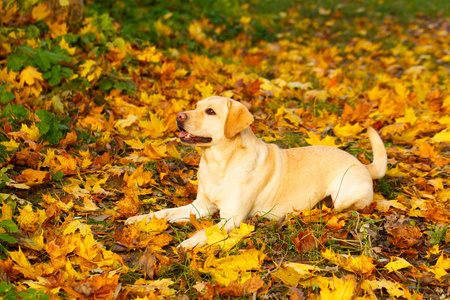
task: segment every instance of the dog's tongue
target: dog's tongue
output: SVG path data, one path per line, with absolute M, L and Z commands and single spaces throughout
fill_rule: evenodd
M 182 138 L 183 138 L 189 135 L 189 133 L 185 131 L 181 131 L 179 134 L 179 137 Z

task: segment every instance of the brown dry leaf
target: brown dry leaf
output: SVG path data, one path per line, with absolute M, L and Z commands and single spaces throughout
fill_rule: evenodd
M 402 224 L 397 227 L 388 230 L 388 233 L 393 237 L 388 237 L 388 240 L 394 245 L 401 249 L 409 248 L 419 243 L 421 238 L 422 234 L 421 230 L 416 226 L 410 226 Z
M 293 239 L 294 244 L 297 250 L 300 254 L 308 252 L 315 249 L 320 246 L 324 245 L 327 239 L 327 237 L 326 233 L 321 236 L 320 238 L 315 238 L 314 233 L 307 230 L 299 233 L 298 236 Z

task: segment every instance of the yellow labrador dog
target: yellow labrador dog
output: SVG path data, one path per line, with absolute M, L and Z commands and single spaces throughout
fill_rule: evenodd
M 195 110 L 178 113 L 176 119 L 180 132 L 180 140 L 185 144 L 201 147 L 201 157 L 198 174 L 198 192 L 196 200 L 188 205 L 129 218 L 125 224 L 131 224 L 146 218 L 164 218 L 171 222 L 188 221 L 191 213 L 201 217 L 210 216 L 220 210 L 221 224 L 228 232 L 255 214 L 264 214 L 270 218 L 279 218 L 290 212 L 310 209 L 327 196 L 331 196 L 334 208 L 339 211 L 349 209 L 362 209 L 373 201 L 373 180 L 384 176 L 387 164 L 387 157 L 383 142 L 374 129 L 368 127 L 368 134 L 372 145 L 374 160 L 372 164 L 363 165 L 353 156 L 336 148 L 324 146 L 312 146 L 283 150 L 274 144 L 267 144 L 257 138 L 249 127 L 253 120 L 251 113 L 240 103 L 231 99 L 213 96 L 198 102 Z M 207 240 L 204 229 L 182 243 L 181 247 L 203 246 Z

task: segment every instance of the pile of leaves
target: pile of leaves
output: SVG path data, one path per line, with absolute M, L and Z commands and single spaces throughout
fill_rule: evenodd
M 262 38 L 272 25 L 253 15 L 248 5 L 242 5 L 226 23 L 208 18 L 183 18 L 190 25 L 179 29 L 170 12 L 135 29 L 140 34 L 149 25 L 158 34 L 146 40 L 121 36 L 122 26 L 107 14 L 72 15 L 65 5 L 58 11 L 39 1 L 0 1 L 0 242 L 0 297 L 35 299 L 173 299 L 257 296 L 266 299 L 289 297 L 293 299 L 409 299 L 442 298 L 450 295 L 449 167 L 450 139 L 450 24 L 448 18 L 417 16 L 405 24 L 388 15 L 376 21 L 364 15 L 364 8 L 350 18 L 344 5 L 331 8 L 310 6 L 316 18 L 304 17 L 299 3 L 271 16 L 279 24 L 268 40 Z M 256 118 L 252 128 L 259 138 L 284 148 L 311 145 L 327 145 L 348 151 L 366 164 L 371 160 L 370 145 L 363 129 L 371 125 L 379 131 L 387 147 L 389 167 L 385 178 L 375 182 L 375 202 L 363 211 L 338 213 L 324 206 L 295 213 L 275 223 L 257 215 L 230 234 L 214 226 L 207 230 L 208 246 L 186 250 L 175 249 L 178 244 L 198 230 L 212 226 L 218 219 L 200 220 L 191 217 L 191 224 L 169 224 L 161 218 L 124 227 L 126 217 L 190 203 L 196 196 L 198 158 L 197 150 L 181 145 L 176 136 L 175 113 L 193 107 L 198 100 L 215 94 L 245 102 Z M 222 39 L 220 34 L 238 25 L 239 29 Z

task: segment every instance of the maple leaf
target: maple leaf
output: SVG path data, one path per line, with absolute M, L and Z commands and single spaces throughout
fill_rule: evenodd
M 0 145 L 4 146 L 6 151 L 12 151 L 17 149 L 17 148 L 21 145 L 12 139 L 11 138 L 9 142 L 0 142 Z
M 417 122 L 419 118 L 417 117 L 415 113 L 414 108 L 408 107 L 410 108 L 406 108 L 405 111 L 404 117 L 397 118 L 395 121 L 397 123 L 408 123 L 412 125 L 415 125 Z
M 152 46 L 154 47 L 147 47 L 136 55 L 137 59 L 141 61 L 151 62 L 155 62 L 156 63 L 160 61 L 161 55 L 161 54 L 157 52 L 156 47 Z
M 219 226 L 213 226 L 205 229 L 205 233 L 207 237 L 207 245 L 214 246 L 220 246 L 223 251 L 228 251 L 233 247 L 243 238 L 247 235 L 254 231 L 255 227 L 253 225 L 249 225 L 242 222 L 240 226 L 227 233 L 225 229 L 219 229 Z
M 39 4 L 33 7 L 31 14 L 34 20 L 39 21 L 44 19 L 50 15 L 52 10 L 48 9 L 47 4 L 43 3 L 39 3 Z
M 62 38 L 59 44 L 59 46 L 63 49 L 67 50 L 71 56 L 72 55 L 75 54 L 76 48 L 77 47 L 70 47 L 66 40 L 64 39 L 66 38 Z
M 37 209 L 34 213 L 32 206 L 28 205 L 23 208 L 18 208 L 19 212 L 19 216 L 16 217 L 19 226 L 23 231 L 32 233 L 38 230 L 42 224 L 46 219 L 46 215 L 44 210 Z
M 227 286 L 234 281 L 242 283 L 251 278 L 251 270 L 260 270 L 262 262 L 265 256 L 265 255 L 262 251 L 254 249 L 250 249 L 240 253 L 237 255 L 233 255 L 223 258 L 216 258 L 213 256 L 208 256 L 203 266 L 200 270 L 203 272 L 211 274 L 220 285 Z
M 47 25 L 51 31 L 51 35 L 53 39 L 57 38 L 59 36 L 64 35 L 68 32 L 68 28 L 67 23 L 62 21 L 58 19 L 54 19 L 56 20 L 46 20 L 44 21 Z
M 324 244 L 326 241 L 326 234 L 324 234 L 318 239 L 315 237 L 313 233 L 308 230 L 299 233 L 298 236 L 293 239 L 294 244 L 296 248 L 299 253 L 305 253 L 315 249 L 319 246 Z
M 284 263 L 279 269 L 271 274 L 288 285 L 298 286 L 301 281 L 308 280 L 315 276 L 317 272 L 324 271 L 319 267 L 307 264 L 291 263 Z
M 391 228 L 388 231 L 392 236 L 394 238 L 388 237 L 388 240 L 394 245 L 400 248 L 408 248 L 415 245 L 420 242 L 420 239 L 422 235 L 420 229 L 416 226 L 399 225 L 401 226 Z
M 397 282 L 394 282 L 383 279 L 379 280 L 364 280 L 361 285 L 364 290 L 372 291 L 373 290 L 378 289 L 382 289 L 382 288 L 386 289 L 389 294 L 390 295 L 394 297 L 403 297 L 407 299 L 412 299 L 412 297 L 408 289 Z
M 201 84 L 196 84 L 195 87 L 200 93 L 202 98 L 206 98 L 214 95 L 214 91 L 213 87 L 209 84 L 205 83 L 199 83 Z
M 94 80 L 99 78 L 103 71 L 102 68 L 98 65 L 96 61 L 92 60 L 86 60 L 86 62 L 79 67 L 81 67 L 81 71 L 80 76 L 83 77 L 87 78 L 88 81 L 91 82 Z
M 28 259 L 22 251 L 20 247 L 18 251 L 11 251 L 10 250 L 9 255 L 14 262 L 15 264 L 12 268 L 23 274 L 25 278 L 36 279 L 37 274 L 36 274 L 35 270 Z
M 20 86 L 23 87 L 25 83 L 30 86 L 35 84 L 36 80 L 41 81 L 43 81 L 42 74 L 37 69 L 37 68 L 31 66 L 27 66 L 24 70 L 22 70 L 19 76 L 20 82 Z
M 285 126 L 292 127 L 292 125 L 297 126 L 299 126 L 302 122 L 300 116 L 296 114 L 294 109 L 289 109 L 284 107 L 286 106 L 282 106 L 276 111 L 278 112 L 274 115 L 277 121 L 278 126 Z M 290 123 L 286 122 L 285 119 L 289 121 Z
M 172 296 L 177 292 L 169 287 L 174 284 L 174 281 L 166 278 L 152 281 L 150 280 L 146 280 L 141 278 L 135 281 L 134 285 L 127 285 L 125 289 L 134 294 L 146 295 L 152 292 L 156 291 L 160 291 L 163 295 L 168 296 Z M 144 298 L 135 298 L 138 299 L 150 299 L 146 297 Z M 154 298 L 149 298 L 152 299 Z
M 444 129 L 446 130 L 441 131 L 435 135 L 432 139 L 433 142 L 440 143 L 450 143 L 450 130 L 448 129 Z
M 325 249 L 322 253 L 323 257 L 335 264 L 342 267 L 346 270 L 353 272 L 359 275 L 367 275 L 371 274 L 374 270 L 375 266 L 372 258 L 368 257 L 363 254 L 355 258 L 338 254 L 329 249 Z
M 353 125 L 352 125 L 348 123 L 346 125 L 342 126 L 338 124 L 333 129 L 333 131 L 337 137 L 347 137 L 345 138 L 353 137 L 357 136 L 364 128 L 363 128 L 357 123 Z
M 48 182 L 51 180 L 51 175 L 49 172 L 30 169 L 26 169 L 18 176 L 16 178 L 17 181 L 22 182 L 26 182 L 27 185 L 38 185 L 43 183 Z
M 173 31 L 171 27 L 164 24 L 163 24 L 161 19 L 158 19 L 154 24 L 156 31 L 160 34 L 164 36 L 169 36 L 173 34 Z
M 329 282 L 330 289 L 327 285 L 321 285 L 320 297 L 324 300 L 329 299 L 334 299 L 349 300 L 353 299 L 356 286 L 356 280 L 355 276 L 351 275 L 344 276 L 342 279 L 338 278 L 333 275 L 333 280 Z
M 396 271 L 405 268 L 412 267 L 412 265 L 408 262 L 402 258 L 396 257 L 397 258 L 391 257 L 391 262 L 385 265 L 385 268 L 390 272 Z
M 322 145 L 334 147 L 339 147 L 339 145 L 336 145 L 336 138 L 332 137 L 327 135 L 325 138 L 321 139 L 320 135 L 308 131 L 307 134 L 309 138 L 306 138 L 305 141 L 310 145 Z

